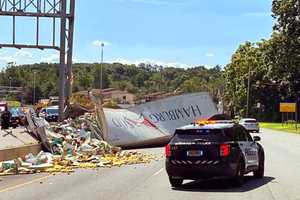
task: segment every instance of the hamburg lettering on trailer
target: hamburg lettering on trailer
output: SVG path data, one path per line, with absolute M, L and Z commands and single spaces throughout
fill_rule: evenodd
M 181 118 L 184 118 L 183 112 L 179 109 L 176 109 L 175 112 L 178 117 L 179 120 L 180 118 L 179 113 L 181 116 Z
M 176 116 L 174 110 L 170 110 L 172 111 L 169 111 L 169 115 L 171 116 L 171 120 L 177 120 L 180 118 L 176 118 Z
M 150 114 L 149 117 L 153 122 L 154 123 L 158 123 L 160 121 L 158 117 L 154 114 Z
M 181 119 L 185 119 L 193 117 L 193 118 L 198 117 L 199 117 L 203 114 L 202 113 L 198 105 L 191 105 L 189 106 L 167 111 L 163 111 L 159 113 L 153 113 L 149 115 L 149 119 L 151 119 L 153 123 L 163 122 L 168 121 L 172 121 Z
M 197 116 L 193 106 L 191 106 L 192 112 L 195 118 Z
M 199 113 L 199 118 L 202 114 L 202 113 L 198 105 L 196 105 L 197 109 L 197 110 Z
M 168 112 L 164 111 L 161 113 L 161 114 L 166 116 L 169 121 L 171 120 L 170 116 L 169 116 Z
M 185 113 L 187 116 L 188 117 L 190 117 L 190 105 L 188 108 L 188 113 L 186 109 L 187 108 L 182 108 Z

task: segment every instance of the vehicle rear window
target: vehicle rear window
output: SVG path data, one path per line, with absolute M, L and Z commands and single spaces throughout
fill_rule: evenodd
M 58 114 L 58 109 L 47 109 L 47 113 L 50 114 Z
M 185 141 L 193 141 L 197 140 L 205 142 L 218 142 L 226 140 L 225 134 L 224 133 L 222 129 L 192 129 L 190 130 L 177 130 L 176 129 L 174 139 L 175 137 L 175 142 Z
M 256 123 L 258 121 L 254 120 L 245 120 L 246 123 Z
M 18 116 L 19 114 L 17 110 L 10 110 L 10 111 L 13 117 L 14 116 Z
M 222 133 L 221 129 L 193 129 L 189 130 L 176 130 L 175 134 L 186 135 L 207 135 L 218 134 Z
M 22 111 L 18 108 L 12 108 L 9 110 L 13 117 L 19 116 L 23 116 L 23 115 Z

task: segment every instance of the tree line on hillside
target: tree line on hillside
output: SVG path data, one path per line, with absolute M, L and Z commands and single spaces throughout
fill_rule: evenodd
M 296 102 L 300 103 L 300 45 L 300 4 L 298 0 L 274 0 L 272 6 L 272 15 L 276 22 L 273 28 L 273 32 L 271 38 L 262 40 L 256 43 L 246 42 L 240 46 L 233 55 L 230 63 L 225 68 L 225 77 L 226 83 L 225 98 L 227 102 L 228 109 L 238 115 L 245 116 L 246 111 L 248 78 L 250 69 L 250 116 L 254 116 L 266 121 L 280 121 L 281 116 L 279 112 L 279 102 Z
M 208 91 L 213 97 L 216 103 L 222 99 L 225 106 L 225 110 L 233 115 L 239 115 L 245 117 L 246 113 L 248 80 L 250 80 L 249 116 L 255 117 L 261 120 L 268 121 L 280 121 L 279 102 L 297 102 L 300 106 L 300 8 L 300 4 L 298 0 L 273 0 L 272 7 L 272 15 L 275 19 L 275 23 L 271 37 L 257 42 L 246 42 L 238 47 L 236 51 L 232 56 L 230 63 L 223 69 L 219 66 L 212 68 L 207 68 L 200 66 L 188 69 L 183 69 L 170 67 L 154 66 L 146 64 L 134 65 L 126 65 L 118 63 L 108 64 L 103 64 L 103 72 L 104 76 L 103 85 L 104 88 L 111 87 L 128 91 L 137 95 L 137 97 L 141 97 L 146 94 L 160 91 L 171 92 L 177 91 L 190 92 Z M 9 85 L 9 77 L 12 77 L 12 86 L 20 86 L 24 88 L 24 93 L 22 97 L 28 103 L 32 102 L 33 83 L 34 73 L 36 74 L 36 93 L 37 99 L 44 98 L 58 94 L 58 66 L 54 64 L 48 64 L 43 63 L 39 64 L 18 66 L 9 66 L 0 73 L 0 85 Z M 100 72 L 101 64 L 82 64 L 74 64 L 74 92 L 94 88 L 99 88 L 100 82 Z
M 186 69 L 170 67 L 154 66 L 148 64 L 128 65 L 117 63 L 110 64 L 106 63 L 102 64 L 96 63 L 92 64 L 80 63 L 73 65 L 74 82 L 73 87 L 74 92 L 96 88 L 100 88 L 100 71 L 102 66 L 103 74 L 103 88 L 111 87 L 122 90 L 126 90 L 134 94 L 139 98 L 146 94 L 163 91 L 164 92 L 185 92 L 183 93 L 206 91 L 210 92 L 217 102 L 220 95 L 224 90 L 224 81 L 222 68 L 219 65 L 209 69 L 202 66 Z M 40 64 L 13 66 L 15 65 L 8 65 L 0 74 L 0 85 L 4 85 L 9 86 L 11 77 L 11 85 L 25 88 L 23 93 L 16 98 L 21 99 L 26 103 L 31 103 L 33 96 L 34 78 L 36 83 L 35 85 L 36 99 L 40 99 L 58 95 L 58 64 L 52 64 L 40 63 Z

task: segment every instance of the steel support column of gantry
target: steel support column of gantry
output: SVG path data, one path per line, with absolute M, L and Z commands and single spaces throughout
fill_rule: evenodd
M 0 16 L 12 16 L 12 42 L 3 44 L 0 43 L 0 48 L 15 48 L 20 49 L 25 48 L 42 49 L 40 50 L 49 49 L 54 49 L 60 51 L 59 80 L 59 110 L 60 120 L 64 120 L 64 114 L 72 92 L 72 81 L 73 77 L 72 72 L 73 37 L 74 31 L 75 3 L 75 0 L 0 0 Z M 30 17 L 35 18 L 36 28 L 31 32 L 35 32 L 35 40 L 34 44 L 24 44 L 16 42 L 16 17 Z M 52 40 L 52 44 L 40 44 L 40 18 L 48 18 L 52 19 Z M 56 21 L 60 19 L 60 44 L 58 45 L 56 41 L 57 28 Z

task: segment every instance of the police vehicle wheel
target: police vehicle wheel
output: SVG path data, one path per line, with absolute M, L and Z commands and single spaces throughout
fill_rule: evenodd
M 180 187 L 182 185 L 183 181 L 183 179 L 175 179 L 171 177 L 169 177 L 169 180 L 172 187 Z
M 264 153 L 261 149 L 260 151 L 259 158 L 259 166 L 257 170 L 252 172 L 254 173 L 253 174 L 255 178 L 263 178 L 264 176 Z
M 241 160 L 238 165 L 236 174 L 234 178 L 234 183 L 235 185 L 240 187 L 241 186 L 243 185 L 244 181 L 245 166 L 243 160 Z

